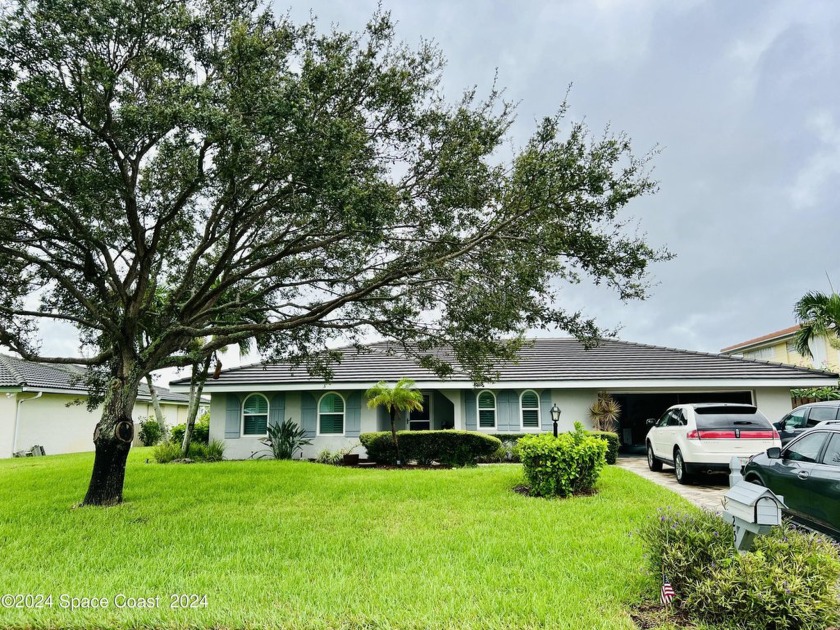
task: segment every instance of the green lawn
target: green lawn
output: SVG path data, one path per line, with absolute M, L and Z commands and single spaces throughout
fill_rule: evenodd
M 83 495 L 93 461 L 90 454 L 0 461 L 0 594 L 52 594 L 52 608 L 0 610 L 0 627 L 74 627 L 505 628 L 633 628 L 626 610 L 651 585 L 644 576 L 640 541 L 630 533 L 660 505 L 686 503 L 677 496 L 626 471 L 610 467 L 604 471 L 595 496 L 553 501 L 527 498 L 510 491 L 522 479 L 520 466 L 499 466 L 439 471 L 387 471 L 347 469 L 300 462 L 254 461 L 188 465 L 145 464 L 149 449 L 135 449 L 130 457 L 123 506 L 73 509 Z M 61 596 L 107 598 L 107 609 L 70 610 L 61 607 Z M 172 610 L 171 594 L 206 595 L 207 608 Z M 115 608 L 117 596 L 160 598 L 158 609 Z

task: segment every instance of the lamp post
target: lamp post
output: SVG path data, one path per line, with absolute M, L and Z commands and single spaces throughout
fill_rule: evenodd
M 555 403 L 554 404 L 550 411 L 551 416 L 553 423 L 553 433 L 554 437 L 558 437 L 558 423 L 561 413 L 561 411 Z

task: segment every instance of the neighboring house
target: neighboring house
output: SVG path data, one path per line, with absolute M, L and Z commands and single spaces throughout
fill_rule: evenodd
M 570 430 L 576 420 L 590 427 L 589 408 L 601 391 L 610 393 L 622 406 L 620 434 L 625 444 L 643 444 L 646 418 L 659 416 L 671 404 L 709 401 L 754 403 L 774 421 L 791 409 L 790 388 L 835 384 L 838 375 L 822 371 L 770 364 L 723 356 L 610 340 L 588 351 L 575 339 L 538 339 L 521 351 L 517 364 L 500 364 L 498 381 L 477 387 L 460 371 L 445 381 L 383 343 L 370 345 L 364 354 L 349 348 L 340 364 L 334 365 L 331 383 L 311 377 L 304 368 L 281 364 L 259 364 L 224 370 L 218 379 L 208 381 L 203 391 L 211 396 L 211 438 L 226 441 L 226 456 L 238 460 L 266 448 L 259 442 L 266 434 L 267 426 L 291 418 L 305 429 L 314 442 L 304 450 L 303 457 L 312 457 L 325 448 L 333 450 L 358 443 L 359 433 L 390 429 L 385 410 L 367 408 L 363 392 L 380 380 L 393 382 L 402 377 L 412 378 L 425 397 L 424 410 L 401 418 L 398 428 L 413 430 L 453 428 L 499 433 L 552 431 L 550 408 L 556 403 L 561 410 L 560 431 Z M 188 378 L 169 383 L 173 391 L 188 391 Z
M 795 336 L 799 329 L 799 324 L 785 329 L 777 331 L 723 348 L 720 353 L 732 356 L 740 356 L 747 359 L 776 362 L 804 367 L 813 367 L 836 372 L 840 371 L 840 346 L 823 336 L 816 337 L 808 344 L 813 357 L 804 357 L 795 350 Z
M 86 405 L 86 387 L 80 379 L 84 373 L 84 368 L 71 365 L 56 365 L 32 362 L 0 354 L 0 457 L 11 457 L 14 452 L 30 448 L 36 444 L 43 446 L 47 455 L 94 450 L 93 432 L 100 415 L 98 411 L 88 411 Z M 188 394 L 174 393 L 165 388 L 155 387 L 168 426 L 185 422 L 189 400 Z M 155 415 L 147 387 L 143 384 L 132 414 L 135 423 L 141 418 Z M 135 436 L 139 429 L 136 425 Z

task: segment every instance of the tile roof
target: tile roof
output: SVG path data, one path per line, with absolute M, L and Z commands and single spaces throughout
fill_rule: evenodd
M 518 363 L 504 362 L 498 365 L 499 377 L 496 382 L 537 380 L 546 381 L 613 381 L 684 379 L 740 379 L 792 381 L 823 377 L 836 379 L 837 375 L 830 372 L 749 359 L 613 340 L 603 340 L 599 346 L 588 350 L 574 338 L 540 338 L 521 349 Z M 419 381 L 438 381 L 442 380 L 384 342 L 367 346 L 369 351 L 361 353 L 352 348 L 346 348 L 341 362 L 334 365 L 332 383 L 363 383 L 406 377 Z M 323 381 L 309 375 L 304 366 L 294 367 L 284 363 L 272 364 L 260 363 L 224 370 L 218 379 L 209 381 L 205 387 L 270 384 L 297 384 Z M 457 366 L 450 380 L 461 381 L 469 379 Z M 179 379 L 169 384 L 182 386 L 189 383 L 189 379 Z
M 0 354 L 0 387 L 25 387 L 31 390 L 45 389 L 62 390 L 72 393 L 87 394 L 87 389 L 83 380 L 85 368 L 75 365 L 65 365 L 40 363 Z M 156 392 L 161 402 L 189 404 L 189 395 L 169 391 L 166 387 L 156 386 Z M 150 393 L 146 384 L 141 384 L 137 400 L 146 401 L 151 401 Z
M 726 347 L 721 350 L 722 353 L 728 353 L 738 349 L 742 349 L 768 341 L 789 336 L 795 333 L 801 328 L 798 324 L 791 327 L 780 330 Z

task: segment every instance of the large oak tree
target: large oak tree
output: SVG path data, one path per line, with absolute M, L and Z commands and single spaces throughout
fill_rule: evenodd
M 599 334 L 594 322 L 559 307 L 555 287 L 583 276 L 612 285 L 623 299 L 644 297 L 649 262 L 669 257 L 624 226 L 623 206 L 656 188 L 624 135 L 591 135 L 583 125 L 564 120 L 565 108 L 538 123 L 531 139 L 517 150 L 507 140 L 513 112 L 494 90 L 485 100 L 470 92 L 450 103 L 438 91 L 443 58 L 431 44 L 410 49 L 396 42 L 390 17 L 377 13 L 362 34 L 320 33 L 312 22 L 299 25 L 243 0 L 36 0 L 15 2 L 0 22 L 0 344 L 31 360 L 90 365 L 91 391 L 103 407 L 95 435 L 95 463 L 85 505 L 121 502 L 133 407 L 140 381 L 154 369 L 199 364 L 219 348 L 254 338 L 272 358 L 306 361 L 312 370 L 329 369 L 322 352 L 331 338 L 374 333 L 402 344 L 420 361 L 444 374 L 456 358 L 479 381 L 491 374 L 494 357 L 510 356 L 524 329 L 553 326 L 590 340 Z M 49 320 L 73 323 L 81 339 L 80 356 L 42 356 L 38 326 Z M 453 354 L 437 355 L 433 349 L 446 343 Z

